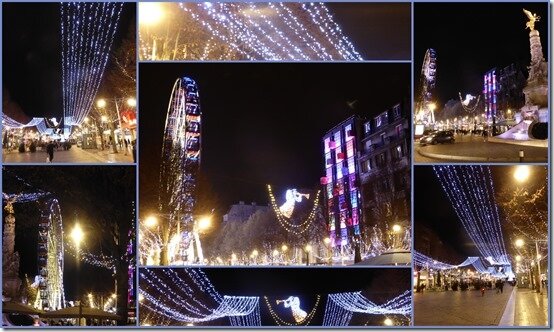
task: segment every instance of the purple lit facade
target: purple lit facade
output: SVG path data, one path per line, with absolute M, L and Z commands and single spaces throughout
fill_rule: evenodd
M 325 175 L 321 180 L 324 190 L 324 196 L 329 235 L 332 247 L 349 245 L 352 241 L 360 236 L 361 204 L 358 171 L 358 141 L 357 136 L 359 121 L 356 117 L 352 116 L 326 133 L 323 138 L 325 167 Z
M 497 86 L 496 69 L 494 68 L 486 73 L 484 76 L 484 82 L 483 95 L 485 99 L 485 111 L 487 122 L 490 122 L 496 116 L 497 108 Z

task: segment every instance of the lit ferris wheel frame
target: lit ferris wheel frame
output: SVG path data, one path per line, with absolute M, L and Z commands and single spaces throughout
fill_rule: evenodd
M 431 125 L 435 123 L 434 110 L 434 105 L 432 101 L 432 93 L 435 87 L 436 83 L 437 56 L 435 49 L 430 48 L 426 51 L 421 70 L 420 79 L 420 94 L 417 113 L 417 118 L 418 122 L 421 122 L 426 125 Z
M 39 223 L 38 242 L 38 267 L 39 275 L 38 286 L 39 290 L 36 301 L 35 306 L 43 309 L 48 307 L 51 311 L 63 308 L 65 303 L 65 296 L 63 282 L 64 260 L 64 246 L 62 218 L 59 203 L 57 199 L 48 199 L 44 204 Z
M 201 111 L 198 87 L 195 81 L 187 77 L 182 77 L 175 81 L 169 101 L 165 126 L 162 150 L 162 159 L 160 171 L 159 204 L 159 211 L 168 217 L 170 221 L 169 234 L 182 234 L 193 221 L 193 212 L 196 201 L 196 191 L 198 171 L 200 166 L 201 146 Z M 186 250 L 186 242 L 183 237 L 180 242 L 180 251 Z

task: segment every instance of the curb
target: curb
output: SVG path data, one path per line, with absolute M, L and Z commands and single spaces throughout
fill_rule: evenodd
M 515 301 L 517 289 L 517 287 L 513 287 L 512 289 L 512 293 L 507 303 L 503 314 L 498 325 L 499 326 L 514 326 L 515 322 Z
M 416 151 L 419 154 L 425 157 L 453 161 L 458 161 L 462 162 L 467 161 L 473 161 L 478 162 L 482 161 L 487 162 L 520 162 L 518 158 L 497 158 L 483 157 L 463 156 L 449 155 L 433 153 L 425 152 L 421 151 L 421 148 L 417 148 Z M 547 163 L 549 159 L 539 158 L 525 158 L 522 163 Z

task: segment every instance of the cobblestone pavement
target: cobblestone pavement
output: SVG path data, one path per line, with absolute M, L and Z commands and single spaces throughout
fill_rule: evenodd
M 548 326 L 548 302 L 547 291 L 543 291 L 543 295 L 539 294 L 532 290 L 525 288 L 519 288 L 516 290 L 514 324 L 516 326 Z
M 414 145 L 414 162 L 418 163 L 441 162 L 519 162 L 519 151 L 523 150 L 525 155 L 524 162 L 547 162 L 548 152 L 548 148 L 533 146 L 527 146 L 511 144 L 491 142 L 484 142 L 482 137 L 467 135 L 456 135 L 456 142 L 452 144 L 442 144 L 422 146 L 417 141 Z
M 128 151 L 126 156 L 123 150 L 118 153 L 113 153 L 107 150 L 95 150 L 97 149 L 86 150 L 73 146 L 72 148 L 66 151 L 62 150 L 54 152 L 53 164 L 58 163 L 133 163 L 133 159 L 131 153 Z M 21 153 L 14 151 L 7 153 L 3 149 L 2 159 L 4 163 L 31 163 L 46 164 L 46 158 L 47 154 L 43 151 L 38 151 L 33 153 L 29 152 Z
M 499 325 L 508 301 L 513 290 L 511 286 L 506 284 L 503 293 L 496 293 L 496 290 L 487 290 L 483 297 L 479 290 L 456 291 L 446 291 L 414 293 L 414 326 L 495 326 Z

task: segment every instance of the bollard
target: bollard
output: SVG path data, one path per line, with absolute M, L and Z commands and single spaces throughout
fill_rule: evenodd
M 524 160 L 524 152 L 523 150 L 519 150 L 519 162 L 523 162 Z

